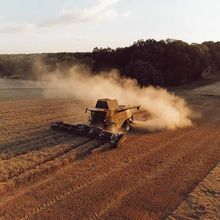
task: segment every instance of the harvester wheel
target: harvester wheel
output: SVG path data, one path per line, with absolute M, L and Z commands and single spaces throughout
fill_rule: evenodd
M 131 126 L 129 122 L 130 121 L 126 121 L 125 126 L 124 128 L 126 132 L 129 132 L 131 130 Z

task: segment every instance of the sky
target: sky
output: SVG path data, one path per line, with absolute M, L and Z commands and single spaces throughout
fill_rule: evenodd
M 30 53 L 53 52 L 62 52 L 91 51 L 96 47 L 109 47 L 114 48 L 128 46 L 140 39 L 154 39 L 158 40 L 170 38 L 182 40 L 191 43 L 200 43 L 204 41 L 220 41 L 220 0 L 0 0 L 0 53 Z

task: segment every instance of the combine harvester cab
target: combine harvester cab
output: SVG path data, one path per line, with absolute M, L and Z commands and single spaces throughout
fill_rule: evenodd
M 85 113 L 90 112 L 89 121 L 89 125 L 85 124 L 73 124 L 65 123 L 61 121 L 53 122 L 50 127 L 57 130 L 64 131 L 77 135 L 87 136 L 92 139 L 99 139 L 110 143 L 111 147 L 114 148 L 118 146 L 122 142 L 124 138 L 124 133 L 119 131 L 123 128 L 126 132 L 130 131 L 134 118 L 132 112 L 129 110 L 134 109 L 138 109 L 139 111 L 140 106 L 126 106 L 118 105 L 117 100 L 107 99 L 99 99 L 96 104 L 95 108 L 87 108 Z

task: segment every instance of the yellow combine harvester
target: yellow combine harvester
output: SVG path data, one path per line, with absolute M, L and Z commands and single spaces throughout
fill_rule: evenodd
M 110 142 L 112 147 L 116 147 L 121 141 L 124 135 L 124 132 L 113 132 L 116 131 L 123 130 L 127 132 L 131 130 L 131 124 L 133 123 L 134 119 L 131 109 L 135 109 L 139 110 L 141 105 L 135 106 L 126 106 L 118 104 L 117 100 L 113 99 L 99 99 L 96 104 L 95 108 L 87 108 L 85 112 L 90 112 L 89 120 L 89 124 L 68 124 L 61 121 L 51 123 L 51 128 L 64 131 L 67 131 L 74 134 L 87 136 L 92 138 L 96 138 L 104 140 Z

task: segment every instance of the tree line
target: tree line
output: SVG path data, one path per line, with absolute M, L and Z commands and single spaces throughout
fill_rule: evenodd
M 59 70 L 64 71 L 76 64 L 85 64 L 89 66 L 93 72 L 97 73 L 101 71 L 108 71 L 114 68 L 119 70 L 122 76 L 136 79 L 141 86 L 151 85 L 170 86 L 179 85 L 201 79 L 203 71 L 210 67 L 214 70 L 218 71 L 220 68 L 220 42 L 204 42 L 200 44 L 189 44 L 183 41 L 170 39 L 158 41 L 151 39 L 146 40 L 139 40 L 128 47 L 114 49 L 108 48 L 96 48 L 91 52 L 84 53 L 80 52 L 74 53 L 57 53 L 21 55 L 0 55 L 0 77 L 30 79 L 36 79 L 39 72 L 52 72 L 58 68 Z M 41 62 L 45 64 L 43 68 Z

